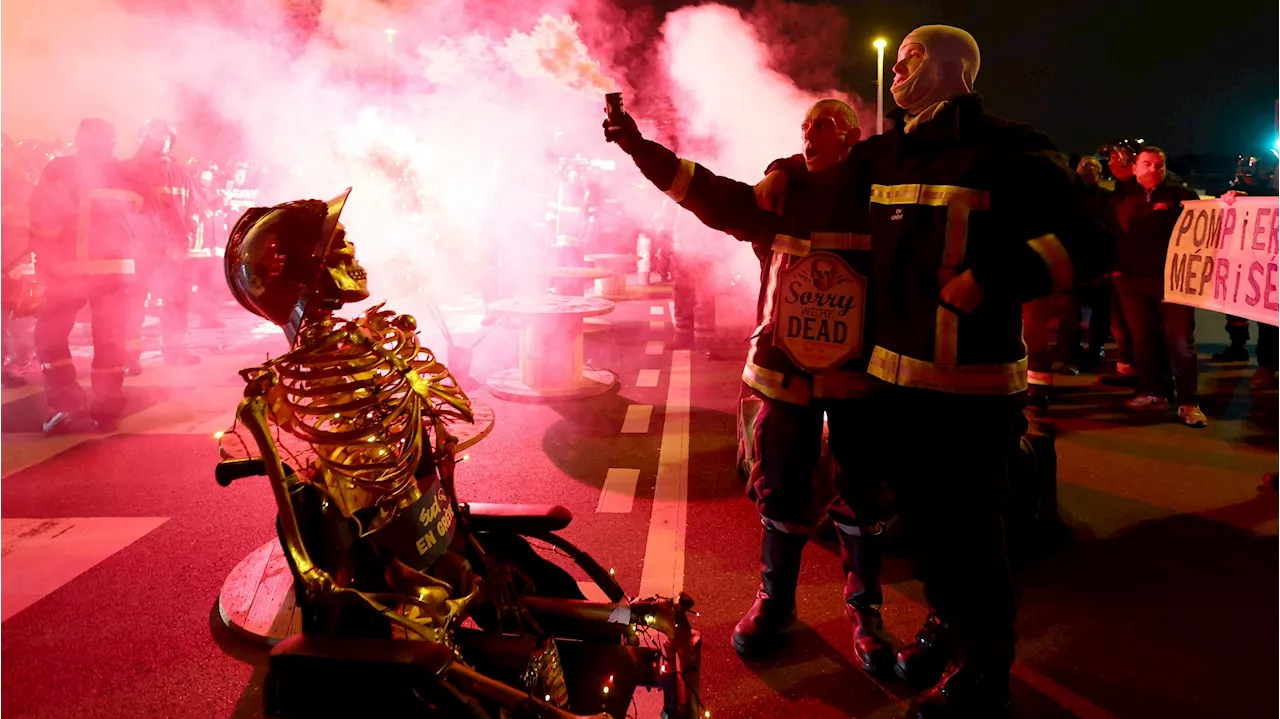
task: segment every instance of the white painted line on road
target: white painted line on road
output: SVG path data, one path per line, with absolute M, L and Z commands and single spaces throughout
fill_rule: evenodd
M 674 319 L 676 315 L 675 314 L 675 309 L 674 300 L 668 301 L 668 308 L 670 312 L 670 316 Z
M 167 517 L 93 517 L 89 518 L 5 518 L 0 521 L 0 529 L 4 550 L 4 582 L 0 601 L 3 605 L 3 622 L 66 584 L 167 521 Z
M 610 601 L 604 590 L 599 587 L 595 582 L 588 580 L 582 580 L 577 582 L 579 589 L 585 597 L 586 601 L 595 602 L 606 603 Z
M 656 331 L 661 331 L 665 329 L 666 325 L 665 321 L 661 320 L 650 320 L 650 329 Z
M 662 355 L 664 348 L 664 343 L 661 341 L 650 341 L 646 343 L 645 354 L 648 355 Z
M 636 387 L 647 388 L 657 387 L 660 375 L 660 370 L 654 369 L 645 369 L 640 371 L 636 383 Z
M 17 388 L 6 388 L 0 391 L 0 402 L 6 404 L 39 394 L 44 390 L 41 384 L 34 382 L 23 387 Z
M 652 511 L 638 596 L 677 596 L 683 587 L 685 542 L 687 526 L 687 507 L 690 413 L 690 351 L 679 350 L 672 353 L 672 362 Z
M 635 492 L 638 481 L 640 471 L 636 469 L 610 468 L 607 473 L 596 511 L 600 513 L 627 513 L 632 510 Z
M 644 434 L 648 432 L 653 410 L 652 405 L 643 405 L 633 404 L 628 407 L 622 428 L 620 433 L 627 434 Z
M 176 434 L 187 435 L 211 435 L 215 432 L 230 429 L 234 424 L 235 408 L 242 391 L 234 387 L 210 387 L 195 395 L 161 402 L 129 415 L 120 421 L 117 434 L 134 435 Z
M 660 305 L 654 305 L 650 307 L 650 315 L 661 316 L 664 314 L 665 308 Z
M 75 434 L 56 436 L 47 436 L 42 433 L 7 433 L 0 445 L 0 477 L 6 478 L 49 459 L 86 441 L 106 436 L 94 434 Z

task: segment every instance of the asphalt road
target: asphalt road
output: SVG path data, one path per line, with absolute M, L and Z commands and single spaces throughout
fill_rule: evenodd
M 43 402 L 35 391 L 4 390 L 0 514 L 3 518 L 2 708 L 4 717 L 258 717 L 264 652 L 223 630 L 214 604 L 224 578 L 243 557 L 273 536 L 274 509 L 265 479 L 219 488 L 211 474 L 217 455 L 212 430 L 229 420 L 242 384 L 234 372 L 281 348 L 280 340 L 237 315 L 224 330 L 198 330 L 192 335 L 206 363 L 188 371 L 163 366 L 149 354 L 146 375 L 128 380 L 131 417 L 115 435 L 49 439 L 38 435 Z M 1134 417 L 1123 408 L 1124 391 L 1097 387 L 1090 376 L 1073 377 L 1051 413 L 1058 427 L 1060 505 L 1074 532 L 1070 547 L 1022 570 L 1015 717 L 1188 717 L 1269 715 L 1275 708 L 1277 612 L 1277 495 L 1257 488 L 1262 472 L 1277 469 L 1276 393 L 1249 394 L 1246 367 L 1205 365 L 1201 379 L 1210 428 L 1188 430 L 1169 417 Z M 467 500 L 563 504 L 576 516 L 566 535 L 617 572 L 628 592 L 640 591 L 674 362 L 690 366 L 688 466 L 683 588 L 697 600 L 697 626 L 704 634 L 703 698 L 716 717 L 894 717 L 911 692 L 897 681 L 872 681 L 854 667 L 840 604 L 842 580 L 835 548 L 818 542 L 805 551 L 799 625 L 782 653 L 765 662 L 743 662 L 728 645 L 731 627 L 753 599 L 758 569 L 758 519 L 734 471 L 734 415 L 741 359 L 713 361 L 652 346 L 671 337 L 667 299 L 659 295 L 620 305 L 605 330 L 586 335 L 586 364 L 618 373 L 620 389 L 588 399 L 545 404 L 503 402 L 469 379 L 473 396 L 495 407 L 497 426 L 459 466 L 459 493 Z M 886 624 L 898 641 L 909 639 L 925 616 L 919 588 L 904 557 L 887 566 Z M 479 340 L 471 375 L 482 377 L 516 365 L 518 331 L 503 324 L 487 332 L 462 315 L 454 334 L 462 345 Z M 631 511 L 598 514 L 602 487 L 611 467 L 640 471 Z M 1220 316 L 1200 316 L 1202 359 L 1222 342 Z M 632 405 L 653 407 L 644 431 L 622 432 Z M 742 351 L 745 331 L 726 330 L 729 351 Z

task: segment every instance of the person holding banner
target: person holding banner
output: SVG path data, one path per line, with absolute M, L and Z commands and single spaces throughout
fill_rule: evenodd
M 1117 242 L 1115 281 L 1125 318 L 1132 332 L 1135 358 L 1138 370 L 1138 387 L 1134 397 L 1125 402 L 1130 409 L 1142 411 L 1167 411 L 1170 407 L 1164 380 L 1171 363 L 1178 417 L 1189 427 L 1204 428 L 1208 422 L 1198 403 L 1198 362 L 1194 334 L 1194 308 L 1164 301 L 1164 267 L 1170 238 L 1182 210 L 1182 203 L 1200 199 L 1194 191 L 1166 181 L 1165 154 L 1159 147 L 1147 146 L 1138 153 L 1134 166 L 1139 190 L 1125 193 L 1117 199 L 1116 214 L 1121 234 Z
M 1250 379 L 1250 388 L 1260 391 L 1273 388 L 1276 384 L 1280 330 L 1277 325 L 1265 322 L 1258 322 L 1258 338 L 1255 351 L 1259 365 Z M 1280 194 L 1272 184 L 1248 183 L 1233 183 L 1233 187 L 1222 194 L 1221 199 L 1229 206 L 1234 206 L 1237 196 L 1249 196 L 1274 197 Z M 1247 342 L 1249 319 L 1227 314 L 1227 328 L 1234 347 L 1239 335 L 1231 332 L 1233 325 L 1238 326 L 1243 323 L 1244 342 Z M 1247 349 L 1244 356 L 1247 360 Z

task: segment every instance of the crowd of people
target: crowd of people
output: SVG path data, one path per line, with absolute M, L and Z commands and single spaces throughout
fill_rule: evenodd
M 1103 278 L 1024 305 L 1024 323 L 1029 359 L 1030 405 L 1037 413 L 1047 411 L 1055 375 L 1099 371 L 1109 339 L 1116 343 L 1115 371 L 1100 378 L 1106 383 L 1136 386 L 1136 394 L 1125 403 L 1134 411 L 1166 411 L 1175 406 L 1180 421 L 1191 427 L 1207 426 L 1197 395 L 1199 361 L 1196 349 L 1194 308 L 1163 301 L 1163 277 L 1168 243 L 1183 201 L 1200 199 L 1200 194 L 1166 172 L 1164 151 L 1130 138 L 1107 143 L 1097 154 L 1082 157 L 1076 174 L 1091 188 L 1090 209 L 1115 237 L 1116 249 L 1113 265 Z M 1213 190 L 1212 196 L 1276 196 L 1276 154 L 1266 152 L 1241 157 L 1234 180 L 1226 187 Z M 1274 388 L 1276 380 L 1276 326 L 1258 323 L 1256 352 L 1258 366 L 1249 383 L 1255 391 Z M 1228 316 L 1226 325 L 1232 344 L 1211 357 L 1214 362 L 1248 362 L 1249 321 Z M 1082 346 L 1082 308 L 1088 308 L 1088 332 Z M 1110 187 L 1104 186 L 1103 160 L 1110 175 Z M 1057 343 L 1051 343 L 1051 327 L 1057 326 Z
M 123 377 L 142 373 L 142 327 L 148 315 L 158 315 L 163 362 L 188 367 L 201 361 L 187 343 L 192 314 L 206 327 L 219 327 L 218 309 L 229 300 L 220 258 L 229 226 L 240 213 L 260 200 L 248 163 L 231 163 L 229 171 L 193 160 L 182 162 L 174 155 L 177 133 L 165 120 L 149 120 L 139 131 L 137 152 L 128 160 L 116 159 L 117 129 L 105 119 L 87 118 L 80 123 L 71 148 L 4 138 L 3 183 L 4 289 L 3 293 L 4 387 L 22 386 L 33 359 L 38 363 L 51 413 L 43 425 L 46 433 L 112 429 L 123 412 Z M 70 336 L 79 314 L 88 305 L 94 349 L 90 398 L 77 379 L 70 349 Z

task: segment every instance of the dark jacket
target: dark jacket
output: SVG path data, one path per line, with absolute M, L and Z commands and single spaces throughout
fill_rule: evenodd
M 909 135 L 897 130 L 866 140 L 865 168 L 854 173 L 871 179 L 872 293 L 877 342 L 868 370 L 872 375 L 892 384 L 963 395 L 1014 395 L 1027 389 L 1026 356 L 1022 337 L 1021 304 L 1101 275 L 1110 259 L 1111 240 L 1106 230 L 1086 211 L 1087 189 L 1047 137 L 1026 125 L 1014 123 L 986 112 L 978 95 L 960 97 Z M 939 303 L 942 286 L 969 269 L 984 292 L 984 302 L 971 314 L 963 315 Z M 854 203 L 862 204 L 867 196 L 855 187 Z M 794 159 L 786 163 L 789 176 L 795 169 Z
M 132 275 L 135 271 L 136 237 L 144 198 L 123 164 L 113 158 L 97 159 L 76 155 L 53 159 L 44 169 L 30 200 L 31 249 L 35 252 L 39 269 L 57 276 L 78 275 Z
M 1170 237 L 1181 213 L 1182 202 L 1200 199 L 1195 192 L 1184 187 L 1166 182 L 1149 191 L 1140 186 L 1117 195 L 1113 201 L 1119 232 L 1117 236 L 1115 269 L 1123 276 L 1146 279 L 1158 279 L 1163 276 Z
M 138 156 L 129 161 L 129 169 L 139 187 L 143 189 L 144 200 L 143 213 L 144 220 L 142 241 L 149 256 L 175 258 L 186 257 L 197 228 L 198 217 L 204 214 L 204 196 L 189 172 L 169 156 L 152 157 Z
M 652 183 L 710 227 L 751 243 L 761 263 L 761 286 L 757 309 L 759 325 L 753 334 L 742 380 L 757 391 L 774 399 L 804 405 L 815 399 L 843 399 L 867 395 L 874 383 L 865 372 L 873 343 L 872 314 L 866 306 L 870 263 L 866 205 L 846 202 L 853 168 L 861 164 L 853 157 L 823 173 L 798 179 L 790 185 L 782 217 L 756 207 L 752 186 L 719 176 L 655 143 L 647 140 L 633 143 L 628 149 L 640 170 Z

